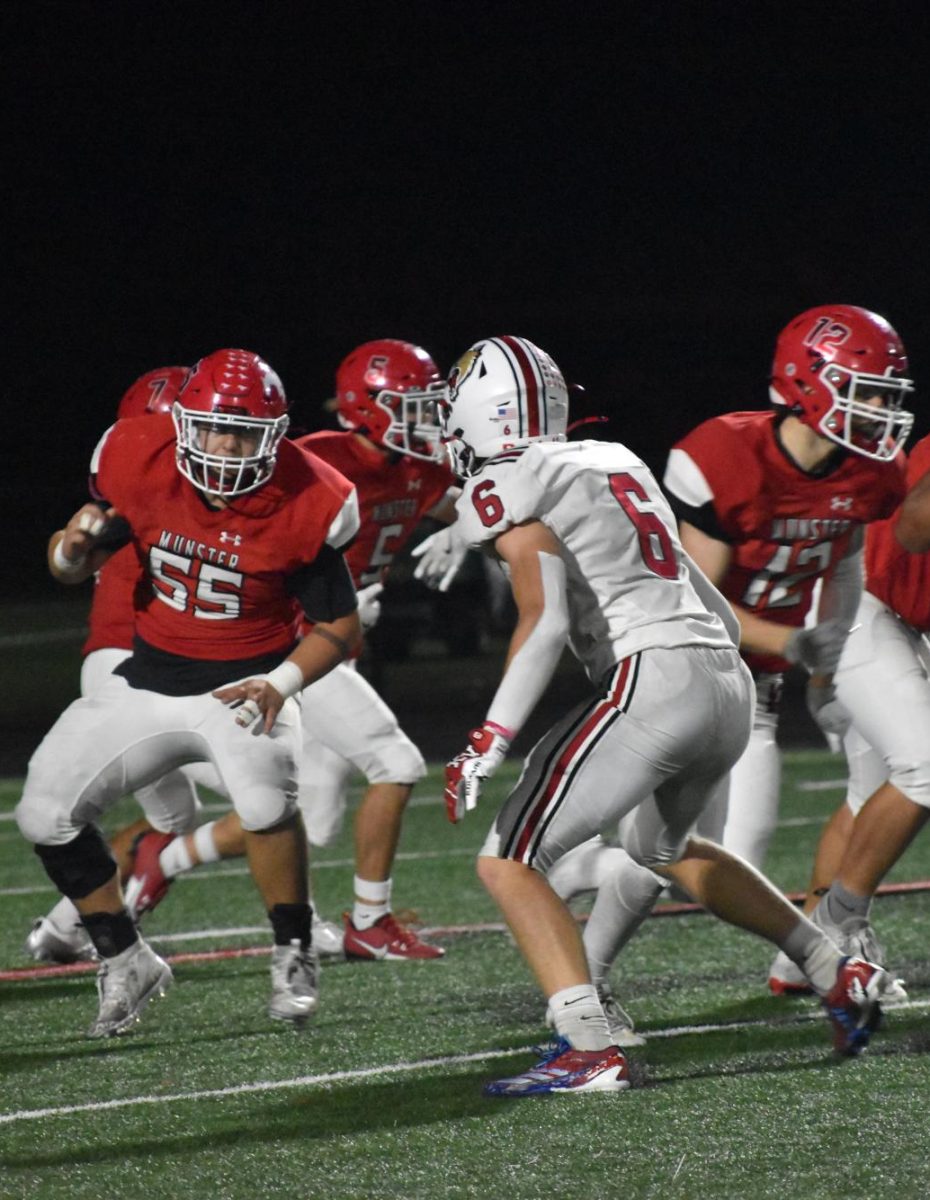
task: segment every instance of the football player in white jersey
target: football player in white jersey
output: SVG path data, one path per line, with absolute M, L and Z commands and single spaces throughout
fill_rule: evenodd
M 499 557 L 508 572 L 518 615 L 502 679 L 484 721 L 469 736 L 467 748 L 446 766 L 446 813 L 455 822 L 476 805 L 485 779 L 492 775 L 546 687 L 567 640 L 589 675 L 595 694 L 556 724 L 533 748 L 478 857 L 478 871 L 548 999 L 558 1037 L 550 1053 L 530 1072 L 487 1085 L 489 1096 L 622 1089 L 630 1085 L 626 1061 L 610 1035 L 574 918 L 547 882 L 545 873 L 562 854 L 631 813 L 623 839 L 632 858 L 672 878 L 713 912 L 774 942 L 801 966 L 825 1001 L 838 1051 L 857 1054 L 877 1021 L 881 968 L 841 956 L 835 945 L 747 864 L 714 844 L 688 835 L 712 790 L 746 746 L 752 718 L 752 682 L 734 644 L 737 626 L 723 598 L 684 555 L 669 506 L 645 464 L 625 446 L 596 442 L 566 443 L 567 392 L 561 372 L 549 356 L 522 337 L 496 337 L 475 343 L 455 365 L 440 409 L 443 434 L 465 486 L 456 508 L 465 541 Z

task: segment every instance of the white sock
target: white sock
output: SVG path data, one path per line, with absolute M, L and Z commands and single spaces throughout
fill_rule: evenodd
M 352 918 L 354 926 L 360 930 L 369 928 L 391 911 L 391 900 L 392 880 L 378 881 L 365 880 L 356 875 L 354 879 L 354 891 L 355 897 Z
M 835 982 L 838 966 L 843 956 L 829 937 L 806 917 L 801 915 L 797 924 L 779 948 L 800 967 L 817 993 L 822 996 L 829 992 Z
M 81 924 L 80 915 L 73 902 L 68 897 L 62 897 L 54 906 L 47 915 L 46 920 L 62 933 L 70 933 L 76 925 Z
M 166 846 L 159 856 L 159 864 L 166 877 L 170 879 L 191 869 L 194 864 L 183 836 L 179 836 Z
M 214 842 L 213 832 L 216 821 L 199 826 L 193 834 L 194 847 L 199 863 L 204 864 L 219 861 L 221 856 Z
M 601 884 L 583 935 L 586 954 L 594 982 L 601 982 L 607 979 L 611 968 L 620 951 L 642 924 L 651 911 L 666 882 L 647 868 L 638 864 L 622 850 L 614 850 L 612 854 L 613 872 Z
M 577 1050 L 601 1050 L 611 1044 L 607 1021 L 593 984 L 583 984 L 559 990 L 549 998 L 549 1006 L 557 1033 Z

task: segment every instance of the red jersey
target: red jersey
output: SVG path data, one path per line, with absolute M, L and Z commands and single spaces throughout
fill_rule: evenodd
M 89 617 L 89 633 L 81 652 L 85 656 L 98 649 L 109 648 L 132 649 L 134 630 L 135 589 L 145 582 L 135 547 L 127 545 L 118 550 L 104 565 L 96 575 Z
M 327 464 L 286 441 L 280 444 L 273 478 L 255 492 L 231 499 L 227 508 L 210 509 L 201 493 L 179 473 L 175 461 L 176 437 L 171 417 L 149 415 L 119 422 L 108 431 L 94 455 L 97 491 L 129 522 L 138 558 L 144 565 L 145 581 L 136 593 L 135 631 L 146 644 L 169 654 L 196 660 L 229 661 L 288 651 L 298 636 L 299 614 L 287 579 L 313 562 L 326 544 L 338 549 L 353 536 L 357 527 L 357 508 L 353 486 Z
M 852 453 L 844 454 L 825 474 L 807 473 L 795 464 L 776 439 L 776 411 L 734 412 L 705 421 L 676 444 L 670 455 L 664 485 L 680 518 L 730 545 L 733 555 L 720 589 L 729 600 L 774 623 L 800 628 L 809 610 L 816 580 L 829 577 L 859 527 L 892 514 L 904 495 L 904 455 L 885 463 Z M 782 658 L 746 653 L 747 661 L 754 671 L 776 672 L 789 668 Z
M 404 456 L 391 460 L 381 450 L 368 447 L 350 431 L 323 431 L 300 438 L 296 444 L 313 452 L 351 481 L 357 489 L 360 517 L 359 534 L 344 555 L 357 588 L 379 582 L 396 555 L 410 538 L 423 516 L 440 501 L 455 481 L 449 466 Z
M 922 632 L 930 631 L 930 553 L 913 554 L 905 550 L 896 539 L 894 532 L 896 518 L 875 523 L 869 527 L 866 537 L 866 587 L 878 598 L 915 629 Z M 910 489 L 930 470 L 930 435 L 916 444 L 907 459 L 907 484 Z

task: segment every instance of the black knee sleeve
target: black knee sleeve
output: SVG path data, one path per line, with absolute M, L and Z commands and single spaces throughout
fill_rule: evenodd
M 116 869 L 116 863 L 101 835 L 95 827 L 89 825 L 71 842 L 59 845 L 35 845 L 35 851 L 40 858 L 48 876 L 62 894 L 73 900 L 82 899 L 111 879 Z

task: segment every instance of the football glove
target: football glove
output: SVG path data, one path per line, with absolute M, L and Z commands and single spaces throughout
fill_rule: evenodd
M 492 776 L 504 759 L 511 741 L 487 724 L 471 731 L 467 748 L 447 764 L 445 770 L 445 790 L 444 795 L 447 817 L 453 823 L 457 823 L 469 811 L 476 807 L 484 780 Z
M 431 589 L 446 593 L 452 583 L 467 555 L 469 548 L 459 535 L 455 523 L 446 526 L 425 539 L 412 550 L 411 556 L 421 559 L 414 572 L 414 578 L 420 580 Z
M 833 684 L 816 684 L 812 682 L 807 684 L 806 701 L 809 712 L 823 733 L 827 735 L 844 736 L 851 723 L 851 714 L 838 698 Z
M 792 633 L 783 652 L 783 657 L 790 663 L 803 666 L 812 673 L 832 675 L 839 661 L 849 630 L 848 622 L 840 618 L 830 618 L 810 628 L 801 628 Z
M 381 604 L 378 598 L 383 590 L 384 585 L 378 582 L 359 589 L 357 593 L 358 615 L 363 630 L 369 630 L 377 623 L 381 614 Z

